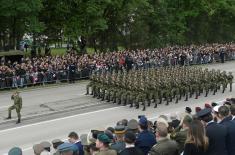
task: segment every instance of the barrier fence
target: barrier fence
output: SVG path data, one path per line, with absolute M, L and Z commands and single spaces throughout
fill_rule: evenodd
M 89 77 L 93 70 L 98 71 L 104 71 L 102 70 L 110 71 L 122 69 L 122 68 L 126 66 L 122 66 L 118 65 L 118 66 L 93 67 L 89 67 L 81 70 L 74 73 L 68 70 L 53 71 L 43 72 L 38 72 L 28 73 L 27 71 L 25 75 L 17 76 L 9 76 L 5 75 L 5 77 L 0 77 L 0 90 L 16 88 L 20 87 L 24 87 L 50 84 L 72 82 L 70 81 L 85 79 L 89 78 Z M 146 61 L 134 62 L 132 65 L 132 69 L 136 69 L 136 70 L 144 68 L 145 69 L 150 68 L 154 68 L 168 66 L 173 66 L 182 65 L 186 66 L 193 65 L 206 64 L 219 62 L 221 61 L 219 56 L 217 55 L 206 55 L 202 56 L 198 56 L 188 57 L 184 60 L 175 58 L 167 58 L 167 57 L 153 61 L 149 60 L 150 61 Z M 231 54 L 229 55 L 225 55 L 225 61 L 228 61 L 235 60 L 235 52 L 231 52 Z

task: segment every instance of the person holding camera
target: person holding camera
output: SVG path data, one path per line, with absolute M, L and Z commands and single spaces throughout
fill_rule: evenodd
M 22 108 L 22 97 L 20 96 L 18 91 L 15 91 L 13 95 L 11 97 L 12 100 L 14 100 L 14 105 L 10 106 L 8 109 L 8 115 L 7 119 L 11 119 L 11 111 L 15 109 L 16 109 L 17 117 L 18 117 L 18 121 L 16 122 L 17 124 L 21 122 L 21 116 L 20 112 Z

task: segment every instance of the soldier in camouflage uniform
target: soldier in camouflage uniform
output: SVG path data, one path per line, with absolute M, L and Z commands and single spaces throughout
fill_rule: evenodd
M 8 115 L 7 119 L 11 119 L 11 111 L 15 109 L 17 114 L 18 119 L 16 123 L 17 123 L 17 124 L 21 122 L 21 116 L 20 112 L 22 108 L 22 97 L 20 96 L 18 91 L 16 91 L 11 97 L 11 98 L 14 102 L 14 105 L 10 106 L 8 109 Z

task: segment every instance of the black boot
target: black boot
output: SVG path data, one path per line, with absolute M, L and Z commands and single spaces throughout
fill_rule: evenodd
M 188 101 L 188 95 L 186 95 L 186 97 L 184 101 Z
M 17 124 L 21 123 L 21 120 L 19 118 L 18 121 L 15 123 Z
M 145 105 L 144 104 L 142 111 L 145 111 L 146 109 Z
M 157 103 L 155 103 L 154 108 L 157 108 Z
M 9 116 L 5 119 L 11 119 L 11 116 Z
M 175 101 L 176 105 L 178 102 L 178 98 L 176 98 L 176 103 Z

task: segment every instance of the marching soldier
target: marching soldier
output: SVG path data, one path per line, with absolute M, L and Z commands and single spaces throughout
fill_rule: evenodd
M 14 105 L 10 106 L 8 109 L 8 115 L 7 119 L 11 119 L 11 111 L 15 109 L 17 114 L 18 119 L 16 123 L 17 123 L 17 124 L 21 122 L 21 116 L 20 112 L 22 108 L 22 97 L 20 96 L 18 91 L 16 91 L 11 97 L 11 98 L 14 102 Z

